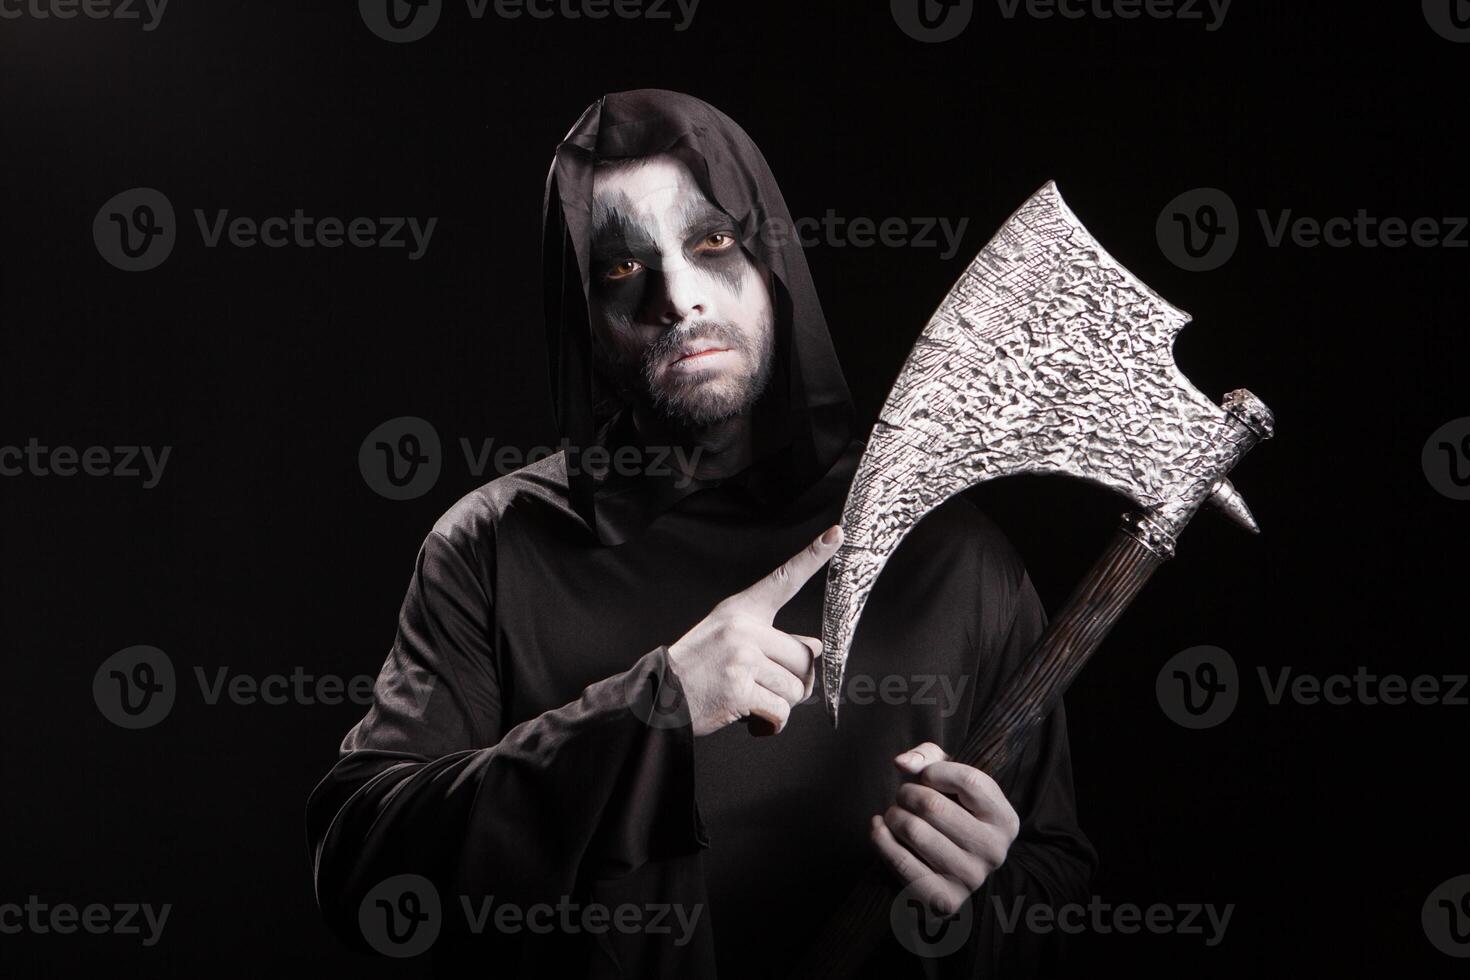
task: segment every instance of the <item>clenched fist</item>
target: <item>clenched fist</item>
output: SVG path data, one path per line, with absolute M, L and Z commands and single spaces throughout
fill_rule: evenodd
M 994 779 L 979 769 L 952 761 L 938 745 L 927 741 L 899 755 L 893 762 L 906 774 L 918 779 L 900 785 L 896 801 L 884 814 L 871 817 L 870 840 L 884 862 L 931 909 L 942 916 L 952 916 L 1004 861 L 1020 830 L 1020 818 Z
M 835 553 L 842 540 L 841 527 L 834 525 L 816 540 L 752 586 L 723 600 L 702 620 L 668 648 L 670 662 L 683 688 L 695 736 L 703 736 L 743 718 L 750 718 L 753 734 L 772 734 L 785 728 L 791 708 L 810 697 L 814 683 L 816 658 L 821 655 L 820 639 L 785 633 L 771 626 L 775 615 Z

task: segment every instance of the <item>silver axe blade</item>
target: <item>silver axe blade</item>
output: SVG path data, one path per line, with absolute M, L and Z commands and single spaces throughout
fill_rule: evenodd
M 1017 210 L 955 283 L 918 339 L 881 412 L 850 488 L 842 519 L 845 541 L 829 565 L 823 616 L 823 687 L 827 711 L 835 727 L 850 644 L 867 598 L 888 559 L 914 524 L 948 498 L 980 483 L 1013 474 L 1052 473 L 1088 480 L 1122 494 L 1136 506 L 1139 538 L 1166 558 L 1176 536 L 1205 500 L 1213 498 L 1227 514 L 1254 531 L 1254 521 L 1239 494 L 1224 478 L 1248 444 L 1270 435 L 1271 412 L 1247 391 L 1233 392 L 1219 407 L 1192 385 L 1173 361 L 1172 344 L 1190 316 L 1168 303 L 1104 251 L 1048 182 Z

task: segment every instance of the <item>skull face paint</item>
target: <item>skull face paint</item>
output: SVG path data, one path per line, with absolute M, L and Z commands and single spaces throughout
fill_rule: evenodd
M 768 275 L 740 246 L 734 221 L 705 197 L 688 168 L 674 156 L 660 155 L 626 163 L 599 166 L 594 177 L 589 299 L 594 336 L 604 365 L 624 394 L 672 422 L 687 427 L 704 427 L 739 414 L 754 405 L 770 379 L 773 352 L 773 306 Z

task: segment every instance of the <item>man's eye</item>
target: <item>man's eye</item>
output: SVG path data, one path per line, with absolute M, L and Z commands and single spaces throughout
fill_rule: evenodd
M 721 251 L 729 248 L 735 244 L 735 239 L 731 234 L 716 232 L 705 237 L 700 243 L 699 250 L 704 251 Z
M 605 278 L 609 280 L 617 280 L 627 278 L 642 270 L 642 264 L 636 260 L 626 259 L 611 266 L 605 274 Z

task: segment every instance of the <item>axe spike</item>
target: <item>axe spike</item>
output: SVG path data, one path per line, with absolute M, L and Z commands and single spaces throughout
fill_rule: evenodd
M 1253 514 L 1247 505 L 1243 497 L 1228 479 L 1222 479 L 1216 485 L 1209 498 L 1210 503 L 1220 510 L 1223 515 L 1253 534 L 1260 534 L 1260 528 Z

